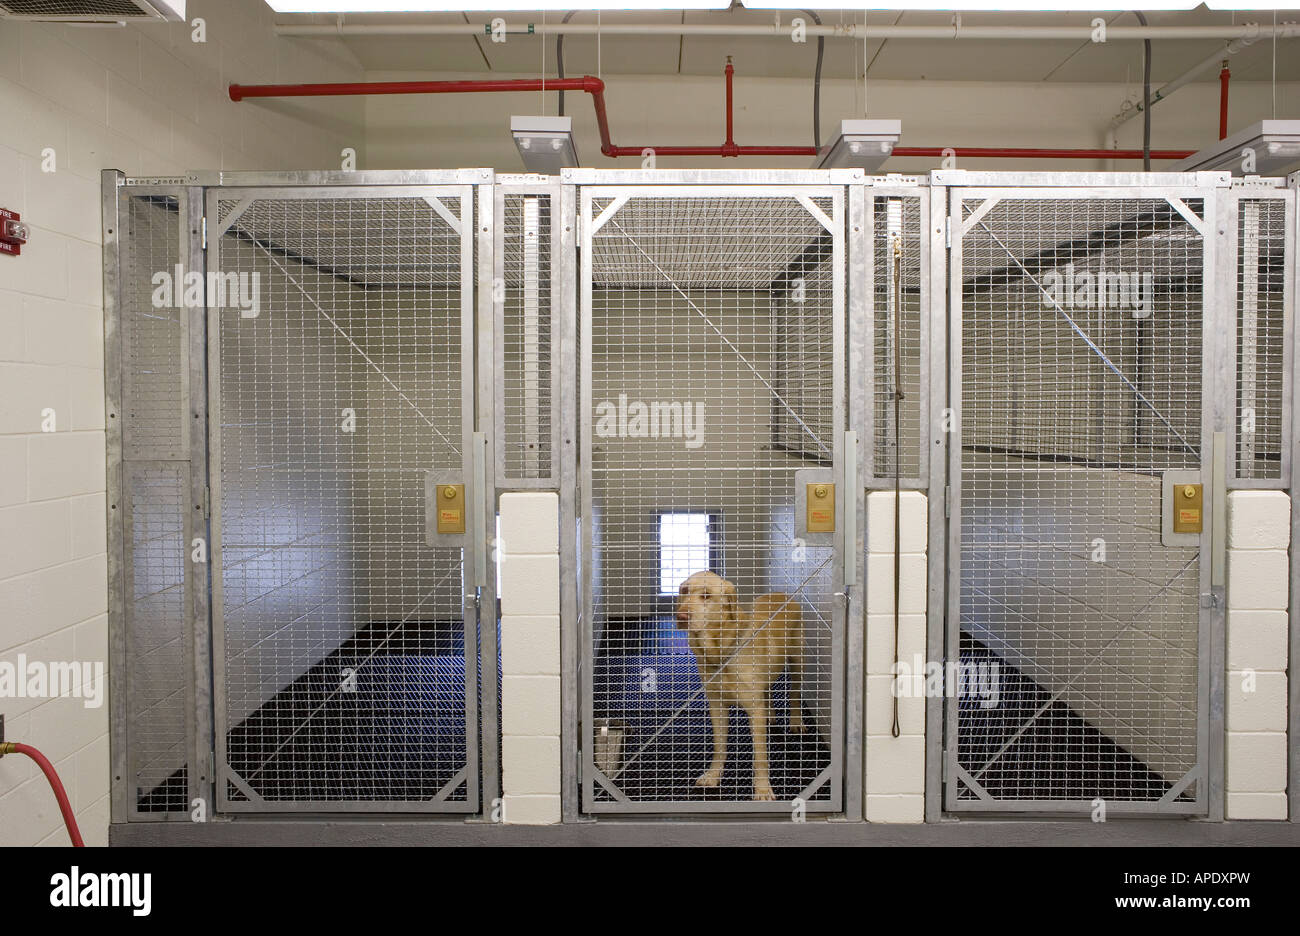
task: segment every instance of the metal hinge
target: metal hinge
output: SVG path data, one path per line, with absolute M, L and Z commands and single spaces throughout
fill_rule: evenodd
M 944 517 L 948 519 L 951 515 L 951 486 L 946 485 L 944 489 Z
M 202 249 L 206 250 L 208 246 L 207 223 L 206 215 L 201 218 L 201 235 Z
M 211 500 L 210 487 L 206 486 L 205 485 L 203 497 L 203 513 L 204 519 L 210 519 L 211 515 Z
M 945 247 L 951 248 L 952 244 L 952 222 L 951 214 L 945 217 Z
M 944 755 L 941 759 L 942 763 L 942 780 L 946 783 L 950 780 L 950 760 L 945 750 Z

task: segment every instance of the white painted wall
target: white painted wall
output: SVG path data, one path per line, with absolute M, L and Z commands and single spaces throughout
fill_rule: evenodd
M 866 116 L 902 119 L 904 146 L 1100 147 L 1109 121 L 1133 88 L 1122 83 L 1106 84 L 872 81 L 867 86 Z M 523 169 L 508 129 L 511 114 L 556 114 L 556 93 L 448 95 L 388 95 L 366 98 L 366 168 L 441 168 L 487 165 L 506 172 Z M 721 64 L 718 77 L 604 76 L 611 134 L 617 145 L 718 144 L 724 139 Z M 742 69 L 735 82 L 735 138 L 738 143 L 812 145 L 812 78 L 748 78 Z M 1214 80 L 1188 86 L 1153 108 L 1153 149 L 1196 149 L 1218 139 L 1218 82 Z M 601 157 L 592 105 L 586 94 L 567 92 L 566 114 L 573 117 L 579 155 L 586 167 L 637 168 L 639 159 Z M 827 138 L 840 120 L 864 115 L 862 82 L 825 79 L 822 91 L 822 135 Z M 1270 86 L 1239 81 L 1232 86 L 1229 132 L 1273 114 Z M 1141 169 L 1140 160 L 1106 165 L 1096 161 L 959 160 L 958 168 L 1068 170 Z M 662 157 L 659 168 L 717 166 L 732 168 L 809 167 L 811 157 L 772 158 Z M 1300 112 L 1300 83 L 1278 84 L 1276 117 L 1290 117 Z M 484 77 L 466 74 L 369 72 L 366 80 L 429 80 Z M 940 167 L 937 159 L 901 158 L 888 161 L 883 172 L 919 172 Z M 1118 140 L 1122 148 L 1141 148 L 1142 122 L 1135 118 L 1122 126 Z M 494 78 L 533 76 L 494 74 Z
M 0 23 L 0 206 L 19 211 L 33 232 L 21 258 L 0 257 L 0 661 L 106 660 L 107 629 L 102 311 L 99 172 L 114 167 L 133 175 L 172 175 L 189 168 L 226 169 L 335 168 L 343 146 L 362 148 L 360 102 L 311 102 L 279 111 L 233 105 L 223 91 L 230 81 L 356 80 L 361 72 L 338 47 L 276 40 L 270 10 L 262 0 L 190 0 L 190 16 L 206 19 L 207 43 L 194 43 L 185 24 L 148 24 L 117 28 Z M 0 699 L 8 738 L 40 747 L 54 762 L 69 790 L 87 844 L 105 844 L 109 817 L 108 707 L 85 708 L 80 699 Z M 53 797 L 40 773 L 22 756 L 0 760 L 0 845 L 64 844 L 67 840 Z M 41 410 L 50 407 L 57 413 L 57 432 L 41 433 Z M 43 151 L 53 150 L 56 172 L 42 172 Z

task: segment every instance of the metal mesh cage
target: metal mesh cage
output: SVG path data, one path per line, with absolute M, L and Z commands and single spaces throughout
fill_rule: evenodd
M 128 477 L 130 553 L 129 569 L 130 669 L 127 736 L 135 808 L 141 812 L 185 812 L 190 806 L 188 774 L 189 707 L 191 696 L 188 660 L 186 569 L 189 559 L 186 531 L 188 472 L 183 465 L 131 468 Z
M 1283 429 L 1286 338 L 1287 202 L 1280 198 L 1254 199 L 1243 198 L 1237 201 L 1237 253 L 1236 390 L 1238 418 L 1236 428 L 1236 472 L 1239 479 L 1282 479 L 1282 440 L 1290 434 Z
M 181 262 L 178 200 L 171 196 L 134 196 L 126 201 L 126 246 L 122 260 L 123 306 L 122 327 L 122 406 L 124 458 L 129 459 L 178 459 L 184 456 L 188 424 L 182 393 L 189 379 L 184 322 L 185 310 L 174 294 L 164 302 L 154 302 L 155 274 L 161 273 L 173 281 L 173 291 L 185 287 L 173 279 Z
M 964 695 L 957 716 L 956 759 L 967 776 L 959 800 L 991 799 L 1005 805 L 1074 799 L 1148 802 L 1195 797 L 1195 785 L 1180 786 L 1198 764 L 1199 548 L 1162 545 L 1162 475 L 1169 470 L 1200 468 L 1204 252 L 1200 229 L 1204 203 L 1195 198 L 1005 198 L 962 201 L 961 287 L 960 659 L 964 672 L 988 676 L 987 666 L 1000 667 L 999 698 Z
M 552 478 L 554 394 L 556 378 L 552 348 L 551 255 L 552 235 L 551 223 L 552 199 L 546 194 L 504 194 L 501 223 L 503 227 L 504 299 L 502 344 L 499 380 L 501 418 L 500 437 L 505 476 L 509 480 Z
M 814 809 L 831 809 L 839 754 L 833 685 L 837 675 L 831 546 L 794 540 L 795 471 L 831 464 L 836 407 L 831 324 L 839 303 L 834 267 L 842 225 L 840 198 L 818 193 L 812 198 L 638 193 L 627 199 L 600 190 L 590 194 L 589 317 L 589 411 L 583 418 L 590 445 L 587 485 L 591 551 L 582 568 L 591 603 L 587 743 L 593 774 L 586 805 L 594 811 L 758 808 L 764 738 L 776 810 L 802 795 Z M 730 624 L 713 651 L 704 652 L 676 617 L 685 579 L 704 569 L 720 575 L 706 602 L 733 588 Z M 734 682 L 747 673 L 758 683 L 745 705 L 736 700 Z M 716 746 L 725 742 L 725 766 L 718 767 Z
M 922 256 L 924 228 L 921 215 L 922 200 L 919 195 L 872 198 L 873 261 L 872 268 L 871 314 L 874 324 L 873 334 L 874 384 L 871 390 L 874 412 L 874 474 L 876 478 L 889 478 L 897 468 L 902 479 L 919 479 L 921 475 L 922 391 L 926 375 L 923 369 L 923 309 Z M 899 433 L 895 434 L 895 405 L 899 406 Z M 895 403 L 896 390 L 903 393 L 901 402 Z
M 237 306 L 220 309 L 220 469 L 217 501 L 220 535 L 219 669 L 228 798 L 234 803 L 260 802 L 264 807 L 362 808 L 400 803 L 413 810 L 466 810 L 474 807 L 476 738 L 466 728 L 477 690 L 477 633 L 464 625 L 462 547 L 426 544 L 426 480 L 464 471 L 463 404 L 467 390 L 462 331 L 462 281 L 470 261 L 460 233 L 469 216 L 461 196 L 335 198 L 263 196 L 240 205 L 232 193 L 220 206 L 219 270 L 258 290 L 258 314 Z
M 124 198 L 120 208 L 120 279 L 118 347 L 121 359 L 122 490 L 116 495 L 121 505 L 124 592 L 126 748 L 128 807 L 132 814 L 188 813 L 192 791 L 189 764 L 191 705 L 190 567 L 187 528 L 189 476 L 186 403 L 189 372 L 185 307 L 172 296 L 155 296 L 157 273 L 174 278 L 181 262 L 178 196 L 155 194 Z

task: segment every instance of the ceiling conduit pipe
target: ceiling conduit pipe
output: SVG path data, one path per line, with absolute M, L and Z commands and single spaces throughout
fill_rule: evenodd
M 1217 51 L 1190 69 L 1152 93 L 1151 100 L 1152 107 L 1212 67 L 1223 63 L 1227 56 L 1232 55 L 1253 44 L 1259 39 L 1274 34 L 1256 25 L 1247 28 L 1255 30 L 1250 34 L 1242 36 L 1230 42 L 1222 49 Z M 1142 104 L 1130 104 L 1126 102 L 1119 112 L 1110 120 L 1109 129 L 1114 130 L 1127 121 L 1143 112 Z M 1300 34 L 1300 26 L 1290 24 L 1278 27 L 1277 34 L 1279 38 L 1289 38 Z
M 870 39 L 923 40 L 1092 40 L 1093 26 L 941 26 L 873 25 L 865 29 L 862 24 L 846 24 L 805 27 L 806 36 L 861 41 L 865 33 Z M 544 37 L 549 35 L 664 36 L 758 38 L 773 37 L 789 41 L 789 26 L 737 24 L 520 23 L 508 27 L 507 35 Z M 288 37 L 334 38 L 353 36 L 491 36 L 491 26 L 481 23 L 405 23 L 401 24 L 276 24 L 275 34 Z M 1108 27 L 1107 40 L 1225 40 L 1300 37 L 1300 23 L 1282 23 L 1274 27 L 1261 25 Z

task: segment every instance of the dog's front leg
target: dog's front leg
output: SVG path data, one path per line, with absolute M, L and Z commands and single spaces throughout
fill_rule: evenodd
M 709 769 L 696 780 L 696 785 L 705 788 L 714 788 L 720 785 L 725 762 L 729 716 L 729 708 L 717 694 L 709 691 L 708 698 L 710 715 L 713 732 L 713 754 Z
M 767 737 L 768 715 L 766 704 L 760 699 L 749 703 L 745 706 L 750 717 L 753 742 L 754 766 L 754 800 L 775 800 L 775 795 L 770 783 Z

